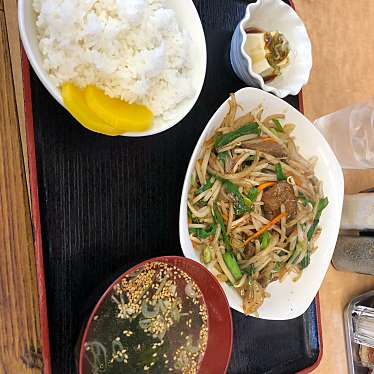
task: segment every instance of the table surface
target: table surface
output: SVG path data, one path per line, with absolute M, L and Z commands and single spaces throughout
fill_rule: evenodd
M 28 166 L 26 152 L 26 143 L 19 44 L 16 14 L 16 0 L 0 0 L 0 220 L 0 245 L 3 251 L 0 260 L 0 373 L 42 373 L 41 349 L 34 251 L 28 192 Z M 310 81 L 304 90 L 305 113 L 311 120 L 352 103 L 374 95 L 374 76 L 370 70 L 370 60 L 374 59 L 374 52 L 366 48 L 374 42 L 374 30 L 370 27 L 374 14 L 374 2 L 370 0 L 294 0 L 297 10 L 307 26 L 313 45 L 314 65 Z M 314 373 L 347 373 L 342 313 L 345 306 L 351 298 L 374 287 L 374 277 L 338 272 L 330 267 L 322 286 L 320 293 L 324 350 L 322 361 Z M 351 193 L 374 186 L 374 170 L 345 172 L 346 193 Z

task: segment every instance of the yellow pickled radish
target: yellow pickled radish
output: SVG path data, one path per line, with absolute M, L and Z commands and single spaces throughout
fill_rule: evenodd
M 121 129 L 125 132 L 138 132 L 146 130 L 150 127 L 153 121 L 153 114 L 146 106 L 137 104 L 130 104 L 122 100 L 109 97 L 100 89 L 91 85 L 84 89 L 86 102 L 91 111 L 110 125 L 117 129 Z
M 112 136 L 121 135 L 124 131 L 116 129 L 108 124 L 99 117 L 93 113 L 87 105 L 85 98 L 84 91 L 79 88 L 71 83 L 66 83 L 62 85 L 61 92 L 65 107 L 83 126 L 92 131 Z

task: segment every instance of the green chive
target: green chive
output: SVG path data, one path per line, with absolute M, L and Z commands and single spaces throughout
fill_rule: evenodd
M 329 202 L 327 197 L 326 197 L 319 200 L 317 209 L 315 217 L 313 223 L 309 229 L 307 233 L 307 237 L 309 241 L 311 240 L 313 236 L 316 229 L 317 229 L 322 212 L 327 206 Z
M 266 249 L 270 242 L 270 235 L 268 231 L 267 231 L 262 234 L 261 233 L 260 240 L 260 244 L 261 250 Z
M 209 264 L 211 261 L 212 260 L 211 253 L 209 246 L 205 246 L 205 247 L 202 254 L 203 261 L 205 264 Z
M 199 228 L 189 228 L 189 232 L 192 233 L 193 233 L 200 239 L 205 239 L 212 235 L 216 232 L 216 227 L 218 227 L 214 224 L 210 226 L 211 227 L 207 230 L 206 230 Z
M 232 252 L 226 251 L 223 255 L 223 259 L 230 272 L 237 281 L 241 279 L 242 275 L 242 273 L 236 260 Z
M 204 192 L 212 187 L 216 179 L 213 177 L 211 177 L 206 183 L 197 190 L 195 194 L 198 195 Z
M 260 191 L 256 188 L 254 187 L 250 189 L 247 195 L 248 198 L 253 202 L 255 201 Z
M 283 169 L 281 163 L 277 163 L 275 166 L 275 170 L 278 182 L 279 181 L 286 180 L 287 178 L 283 171 Z
M 273 121 L 276 131 L 281 132 L 283 132 L 283 128 L 279 120 L 278 119 L 274 119 L 271 121 Z
M 257 123 L 250 123 L 238 129 L 228 133 L 221 135 L 216 138 L 215 143 L 214 145 L 216 150 L 223 147 L 224 146 L 233 141 L 239 137 L 250 134 L 255 134 L 260 135 L 261 132 Z
M 216 223 L 220 225 L 221 229 L 222 236 L 227 250 L 231 250 L 231 244 L 228 236 L 223 218 L 216 203 L 214 203 L 213 208 L 213 217 Z

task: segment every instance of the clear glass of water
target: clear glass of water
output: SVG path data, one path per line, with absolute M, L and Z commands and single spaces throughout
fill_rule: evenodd
M 374 98 L 373 98 L 364 103 L 356 104 L 333 113 L 329 114 L 318 119 L 314 123 L 324 136 L 334 151 L 342 167 L 346 169 L 359 169 L 374 168 Z

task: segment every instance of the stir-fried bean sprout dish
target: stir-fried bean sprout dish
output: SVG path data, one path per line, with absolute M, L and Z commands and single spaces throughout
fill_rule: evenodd
M 282 281 L 287 274 L 293 273 L 295 281 L 300 278 L 303 270 L 309 266 L 313 252 L 317 250 L 317 240 L 321 232 L 319 221 L 323 210 L 328 204 L 328 198 L 324 197 L 322 184 L 314 174 L 314 169 L 317 162 L 317 157 L 307 159 L 301 155 L 292 135 L 295 125 L 286 122 L 285 114 L 281 113 L 263 117 L 263 108 L 259 106 L 246 114 L 239 116 L 237 112 L 240 107 L 232 93 L 229 102 L 229 110 L 224 119 L 213 135 L 204 144 L 193 172 L 188 198 L 188 221 L 190 238 L 203 263 L 213 272 L 220 281 L 228 283 L 239 293 L 243 301 L 243 309 L 246 314 L 255 313 L 269 295 L 265 288 L 273 281 Z

